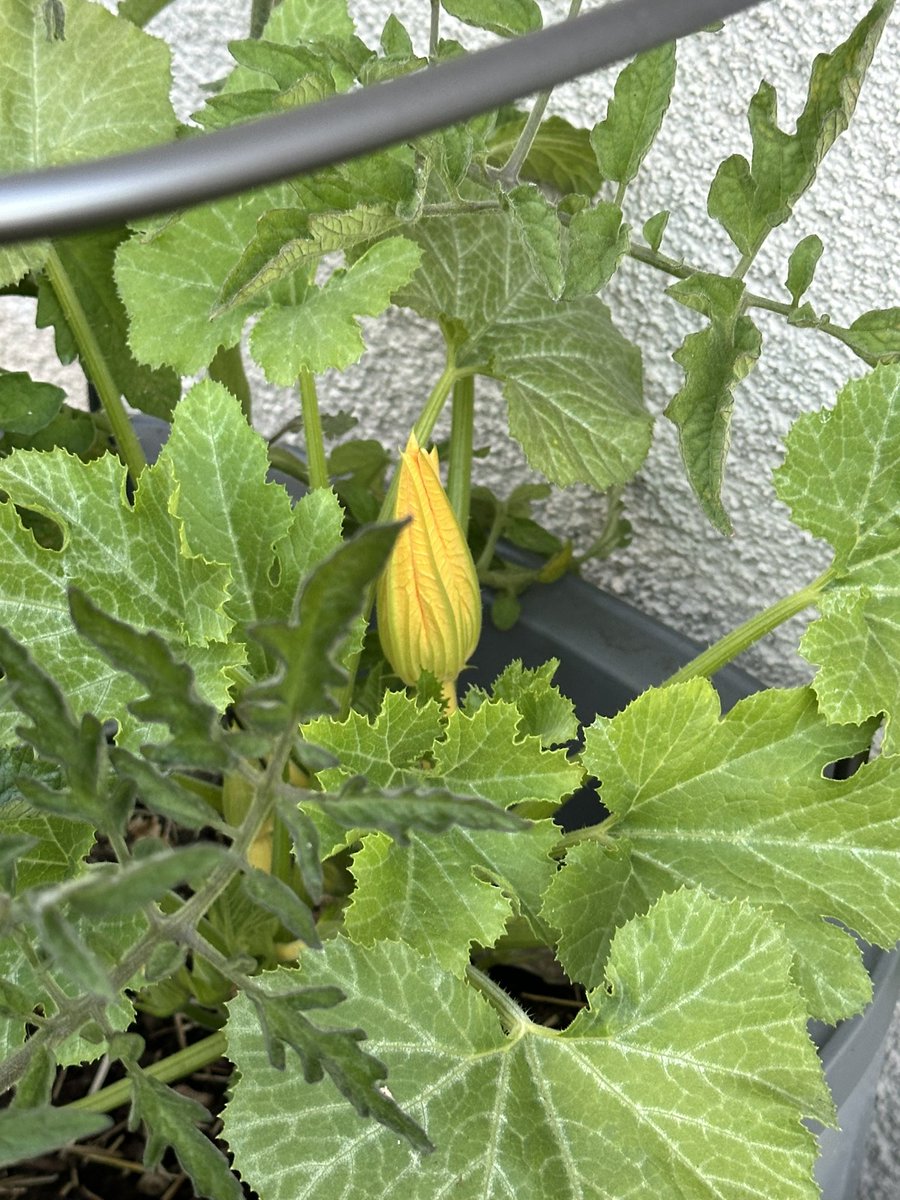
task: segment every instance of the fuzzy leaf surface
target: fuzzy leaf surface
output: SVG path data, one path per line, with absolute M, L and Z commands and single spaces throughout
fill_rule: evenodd
M 600 718 L 585 732 L 585 766 L 602 780 L 601 799 L 616 819 L 609 833 L 619 849 L 607 877 L 595 881 L 590 872 L 607 868 L 594 860 L 583 875 L 598 933 L 593 947 L 567 932 L 561 952 L 566 969 L 595 983 L 602 968 L 602 939 L 616 921 L 647 908 L 659 894 L 685 885 L 700 886 L 719 897 L 744 900 L 774 913 L 796 952 L 796 979 L 813 1014 L 831 1022 L 863 1006 L 871 988 L 852 937 L 823 919 L 834 918 L 872 943 L 891 947 L 900 935 L 900 817 L 896 812 L 897 762 L 882 758 L 841 782 L 822 777 L 823 767 L 864 747 L 872 729 L 829 725 L 818 712 L 811 690 L 761 692 L 740 702 L 720 719 L 718 698 L 707 680 L 695 680 L 646 693 L 615 718 Z M 552 885 L 544 915 L 549 924 L 563 927 L 564 907 L 555 912 L 554 888 L 570 892 L 577 882 L 564 880 L 568 867 Z
M 100 1114 L 72 1111 L 66 1108 L 46 1106 L 25 1109 L 13 1108 L 0 1113 L 0 1169 L 48 1153 L 82 1138 L 92 1137 L 110 1126 L 110 1118 Z
M 561 194 L 575 193 L 592 196 L 599 190 L 602 180 L 591 145 L 589 130 L 576 127 L 560 116 L 551 116 L 542 123 L 520 171 L 520 177 L 530 182 L 552 186 Z M 489 159 L 494 166 L 502 166 L 513 150 L 526 122 L 526 116 L 513 109 L 500 112 L 501 122 L 489 140 Z
M 889 716 L 884 749 L 897 753 L 900 712 L 900 420 L 900 365 L 885 365 L 843 387 L 833 409 L 799 417 L 788 436 L 785 462 L 775 473 L 777 494 L 790 508 L 795 522 L 832 545 L 835 552 L 831 581 L 819 599 L 820 618 L 809 626 L 801 642 L 801 653 L 819 667 L 813 685 L 824 713 L 835 722 L 857 723 L 885 711 Z
M 363 948 L 336 938 L 303 962 L 299 972 L 304 983 L 338 983 L 348 998 L 321 1022 L 356 1021 L 369 1031 L 373 1049 L 387 1062 L 390 1093 L 426 1130 L 437 1151 L 423 1160 L 391 1134 L 353 1118 L 329 1084 L 308 1087 L 299 1075 L 272 1071 L 252 1011 L 243 997 L 230 1006 L 229 1053 L 240 1074 L 225 1116 L 225 1133 L 241 1175 L 268 1200 L 386 1200 L 401 1188 L 413 1200 L 432 1200 L 448 1178 L 454 1181 L 454 1200 L 543 1195 L 569 1200 L 637 1200 L 652 1195 L 664 1200 L 705 1200 L 716 1194 L 739 1200 L 777 1194 L 780 1200 L 816 1200 L 811 1172 L 816 1142 L 797 1120 L 804 1113 L 829 1121 L 830 1105 L 806 1030 L 804 1008 L 789 981 L 790 951 L 782 936 L 760 913 L 687 891 L 663 898 L 647 917 L 630 922 L 615 938 L 608 975 L 611 994 L 600 988 L 591 996 L 591 1006 L 561 1035 L 523 1023 L 506 1035 L 494 1010 L 476 990 L 398 942 Z M 287 1143 L 295 1149 L 289 1158 L 279 1151 Z
M 448 13 L 466 23 L 508 37 L 529 33 L 541 28 L 542 22 L 541 11 L 535 0 L 441 0 L 442 6 Z
M 634 179 L 660 128 L 669 104 L 676 73 L 675 43 L 671 42 L 640 54 L 619 73 L 605 119 L 592 129 L 591 141 L 601 172 L 605 178 L 627 185 Z
M 357 316 L 378 316 L 389 305 L 393 293 L 409 282 L 419 265 L 421 253 L 418 247 L 406 238 L 394 237 L 377 243 L 346 270 L 335 272 L 321 288 L 311 288 L 299 304 L 272 306 L 265 311 L 251 334 L 250 343 L 252 353 L 270 381 L 282 385 L 293 385 L 303 369 L 319 374 L 329 368 L 344 369 L 359 359 L 365 348 Z
M 60 450 L 47 453 L 19 451 L 0 461 L 0 486 L 10 499 L 0 507 L 0 562 L 4 570 L 17 578 L 17 590 L 0 607 L 0 622 L 31 648 L 35 661 L 55 679 L 77 715 L 87 711 L 120 720 L 124 740 L 136 735 L 136 724 L 126 712 L 126 704 L 141 694 L 134 680 L 109 665 L 95 648 L 77 634 L 69 609 L 68 588 L 78 587 L 109 614 L 140 629 L 152 628 L 167 636 L 193 670 L 202 696 L 221 711 L 228 702 L 227 669 L 243 660 L 242 648 L 225 641 L 232 624 L 222 611 L 230 569 L 185 554 L 180 527 L 168 511 L 174 484 L 164 464 L 145 469 L 132 506 L 125 497 L 125 468 L 112 454 L 86 463 Z M 13 504 L 36 510 L 57 524 L 64 534 L 62 551 L 43 549 L 18 520 Z M 5 718 L 5 737 L 10 737 L 13 725 Z
M 602 490 L 631 478 L 643 459 L 649 444 L 651 419 L 642 402 L 640 354 L 613 326 L 607 307 L 594 296 L 555 304 L 534 270 L 509 215 L 476 213 L 437 220 L 422 219 L 410 233 L 423 249 L 423 266 L 411 284 L 396 298 L 422 315 L 460 323 L 464 331 L 457 349 L 457 363 L 502 379 L 508 407 L 510 432 L 522 445 L 531 464 L 561 486 L 582 481 Z
M 58 413 L 65 398 L 65 392 L 54 385 L 33 380 L 26 372 L 5 372 L 0 372 L 0 427 L 5 433 L 32 434 L 46 427 Z
M 668 293 L 680 302 L 701 312 L 709 318 L 709 324 L 699 331 L 688 335 L 673 357 L 685 371 L 684 384 L 666 408 L 666 414 L 678 428 L 682 455 L 690 482 L 708 518 L 723 533 L 731 533 L 731 521 L 722 504 L 721 493 L 729 444 L 735 388 L 753 369 L 761 350 L 761 335 L 753 320 L 740 312 L 744 286 L 740 281 L 707 274 L 696 274 L 667 288 Z
M 785 133 L 777 124 L 777 99 L 774 87 L 764 81 L 750 103 L 748 115 L 753 149 L 750 163 L 741 155 L 733 155 L 721 164 L 709 190 L 708 207 L 710 215 L 719 220 L 745 258 L 752 258 L 770 231 L 790 218 L 795 203 L 813 181 L 819 164 L 838 136 L 846 130 L 853 113 L 865 76 L 895 0 L 876 0 L 849 38 L 829 54 L 819 54 L 813 63 L 806 102 L 793 134 Z

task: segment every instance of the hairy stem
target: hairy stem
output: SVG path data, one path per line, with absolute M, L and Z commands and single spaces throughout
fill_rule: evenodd
M 224 1032 L 218 1031 L 143 1069 L 146 1075 L 167 1084 L 187 1077 L 224 1056 L 228 1044 Z M 78 1110 L 99 1113 L 109 1112 L 130 1101 L 132 1089 L 131 1079 L 124 1078 L 94 1093 L 71 1102 L 64 1107 L 70 1110 Z
M 493 176 L 506 188 L 513 188 L 519 182 L 519 173 L 531 149 L 540 127 L 552 90 L 548 89 L 537 95 L 522 131 L 505 164 Z M 582 0 L 571 0 L 566 20 L 570 20 L 577 16 L 581 8 Z
M 440 31 L 440 0 L 431 0 L 430 28 L 429 39 L 429 57 L 432 61 L 436 60 L 439 41 Z
M 757 641 L 786 621 L 816 603 L 833 576 L 830 568 L 807 586 L 779 600 L 734 629 L 682 667 L 666 680 L 662 686 L 667 686 L 697 677 L 710 677 Z
M 300 390 L 302 417 L 310 485 L 313 489 L 330 487 L 315 379 L 311 372 L 305 368 L 300 372 Z
M 251 38 L 260 38 L 271 13 L 275 5 L 275 0 L 251 0 L 250 28 L 249 33 Z
M 466 968 L 466 977 L 468 982 L 484 995 L 500 1016 L 502 1024 L 509 1034 L 522 1034 L 525 1030 L 538 1031 L 541 1027 L 533 1025 L 527 1015 L 506 991 L 479 969 L 469 964 Z
M 56 295 L 75 340 L 86 374 L 95 387 L 119 449 L 133 482 L 137 481 L 146 464 L 145 456 L 123 405 L 120 390 L 116 383 L 72 282 L 55 248 L 51 245 L 45 265 L 47 277 Z
M 449 463 L 447 492 L 452 508 L 465 535 L 468 528 L 470 506 L 474 424 L 474 376 L 467 376 L 456 380 L 453 388 Z

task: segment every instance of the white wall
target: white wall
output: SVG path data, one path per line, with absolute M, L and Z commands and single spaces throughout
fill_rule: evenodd
M 734 538 L 724 538 L 707 525 L 682 475 L 674 427 L 660 416 L 651 456 L 626 497 L 636 541 L 610 562 L 592 565 L 588 577 L 698 637 L 716 636 L 764 605 L 816 576 L 827 559 L 826 550 L 792 528 L 782 507 L 773 505 L 770 470 L 780 458 L 780 443 L 795 414 L 830 402 L 843 379 L 864 373 L 865 364 L 821 332 L 789 329 L 782 318 L 761 311 L 754 314 L 765 338 L 762 361 L 738 393 L 725 498 L 735 526 Z M 625 204 L 634 227 L 663 207 L 672 210 L 663 250 L 707 269 L 730 269 L 738 256 L 720 227 L 705 215 L 706 192 L 719 160 L 734 151 L 750 152 L 745 106 L 763 76 L 778 88 L 782 124 L 790 128 L 802 106 L 811 58 L 843 40 L 868 7 L 866 0 L 835 4 L 822 0 L 774 0 L 729 21 L 723 33 L 690 38 L 681 44 L 675 96 L 662 132 Z M 799 204 L 793 221 L 771 236 L 748 276 L 750 290 L 783 300 L 787 256 L 799 237 L 817 231 L 826 247 L 809 300 L 845 325 L 863 311 L 897 302 L 900 225 L 893 219 L 900 193 L 897 165 L 896 63 L 900 54 L 900 17 L 887 30 L 863 90 L 854 121 L 826 158 L 815 185 Z M 396 312 L 387 320 L 367 323 L 370 350 L 358 368 L 324 380 L 320 389 L 324 408 L 354 406 L 363 419 L 363 431 L 399 441 L 398 425 L 416 412 L 441 367 L 439 340 L 431 326 Z M 620 326 L 644 351 L 647 403 L 658 415 L 679 386 L 681 371 L 669 357 L 686 333 L 699 326 L 695 316 L 662 295 L 666 277 L 627 260 L 605 295 Z M 175 42 L 176 104 L 183 117 L 200 103 L 200 85 L 228 69 L 224 40 L 247 33 L 247 0 L 176 0 L 149 28 Z M 49 338 L 27 338 L 28 305 L 11 317 L 5 303 L 0 315 L 5 364 L 78 387 L 76 369 L 54 370 Z M 590 125 L 604 114 L 616 73 L 608 70 L 557 89 L 551 106 L 579 125 Z M 427 43 L 428 0 L 350 0 L 362 36 L 373 43 L 388 12 L 396 9 L 421 48 Z M 794 622 L 748 654 L 746 664 L 770 683 L 792 682 L 809 672 L 789 651 L 799 624 Z M 548 507 L 548 517 L 558 529 L 572 528 L 583 545 L 602 520 L 602 505 L 580 486 L 560 494 Z M 503 437 L 503 403 L 495 387 L 478 382 L 479 441 Z M 499 447 L 482 475 L 504 489 L 528 470 L 516 446 Z M 289 393 L 266 388 L 257 423 L 269 431 L 292 413 L 296 402 Z M 543 0 L 546 20 L 558 19 L 569 5 L 561 0 Z

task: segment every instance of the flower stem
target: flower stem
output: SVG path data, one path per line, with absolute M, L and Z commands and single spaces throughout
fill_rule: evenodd
M 470 964 L 466 965 L 466 977 L 469 983 L 482 993 L 499 1014 L 503 1025 L 509 1034 L 520 1034 L 526 1030 L 536 1030 L 541 1028 L 533 1024 L 526 1014 L 507 992 L 486 974 Z
M 429 45 L 429 57 L 433 62 L 437 56 L 440 32 L 440 0 L 431 0 L 431 11 Z
M 183 1049 L 144 1068 L 145 1073 L 162 1083 L 171 1083 L 187 1077 L 224 1056 L 227 1046 L 226 1034 L 219 1031 L 190 1045 Z M 132 1084 L 130 1078 L 124 1078 L 90 1095 L 85 1096 L 66 1105 L 65 1109 L 102 1113 L 110 1112 L 131 1100 Z
M 474 419 L 474 377 L 470 375 L 457 379 L 453 386 L 449 465 L 447 494 L 454 512 L 464 533 L 468 530 L 470 504 Z
M 303 425 L 310 485 L 313 489 L 330 487 L 315 379 L 309 369 L 303 368 L 300 374 L 300 390 Z
M 776 602 L 724 636 L 674 673 L 660 686 L 667 686 L 697 677 L 710 677 L 757 641 L 786 621 L 816 603 L 825 588 L 834 576 L 830 568 L 809 585 Z
M 135 484 L 146 464 L 145 456 L 123 405 L 120 392 L 69 275 L 55 248 L 51 245 L 45 265 L 47 277 L 56 295 L 75 340 L 87 376 L 96 389 L 118 447 L 132 480 Z
M 470 369 L 461 371 L 455 367 L 455 348 L 448 342 L 445 367 L 435 384 L 413 428 L 417 440 L 421 446 L 429 439 L 447 398 L 458 379 L 475 371 Z M 348 678 L 343 690 L 339 719 L 344 721 L 349 714 L 362 652 L 360 648 L 347 663 Z M 388 488 L 377 519 L 380 524 L 392 520 L 398 483 L 398 473 L 396 470 Z M 374 607 L 375 583 L 370 588 L 363 611 L 364 618 L 368 621 Z

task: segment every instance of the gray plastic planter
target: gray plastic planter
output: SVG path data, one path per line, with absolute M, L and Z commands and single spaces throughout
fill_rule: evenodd
M 648 686 L 660 683 L 701 649 L 695 643 L 580 579 L 568 577 L 552 585 L 534 588 L 523 597 L 521 620 L 506 634 L 487 627 L 477 652 L 473 680 L 489 683 L 506 663 L 520 657 L 527 666 L 536 666 L 553 656 L 561 660 L 557 680 L 562 691 L 574 700 L 581 722 L 590 722 L 596 714 L 612 715 Z M 817 1044 L 838 1112 L 839 1130 L 817 1130 L 822 1152 L 815 1172 L 825 1200 L 856 1200 L 887 1033 L 900 995 L 900 953 L 865 947 L 865 960 L 874 981 L 874 999 L 864 1013 L 833 1028 L 811 1022 L 810 1032 Z M 713 677 L 725 709 L 764 685 L 742 670 L 730 665 Z M 562 811 L 566 825 L 576 827 L 595 819 L 596 800 L 576 797 Z

